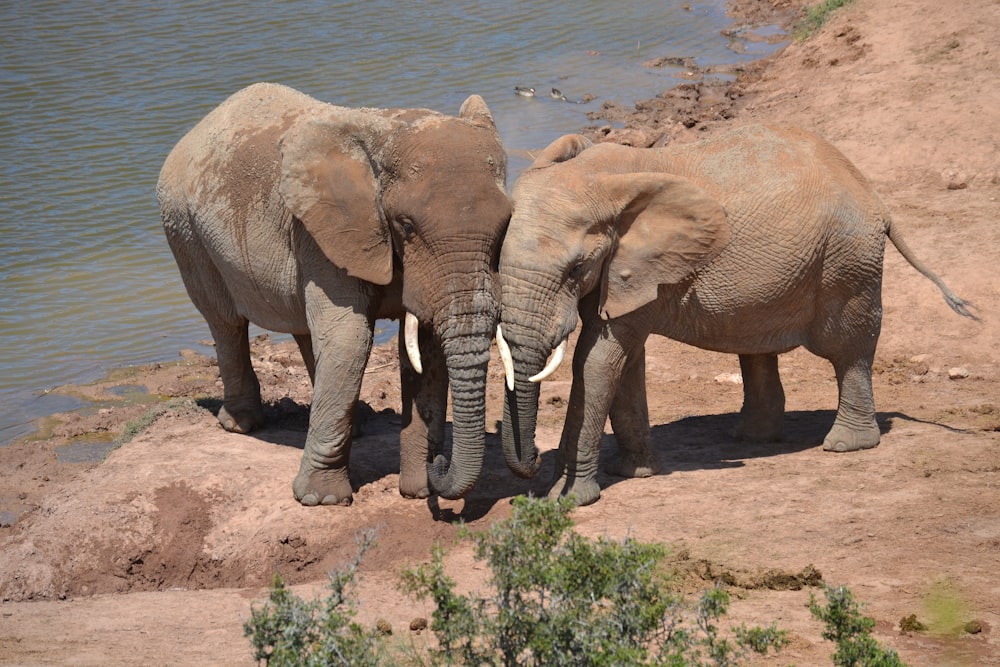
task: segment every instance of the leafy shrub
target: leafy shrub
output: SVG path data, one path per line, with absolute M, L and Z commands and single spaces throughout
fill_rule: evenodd
M 664 547 L 632 541 L 590 540 L 572 531 L 571 500 L 514 499 L 512 517 L 477 533 L 464 528 L 461 535 L 473 542 L 476 559 L 487 562 L 492 575 L 484 582 L 486 593 L 457 594 L 455 582 L 445 574 L 443 548 L 435 546 L 429 562 L 403 573 L 404 586 L 412 593 L 435 603 L 432 626 L 438 647 L 426 651 L 387 646 L 377 628 L 367 629 L 355 622 L 355 601 L 349 591 L 361 559 L 374 540 L 373 532 L 359 538 L 359 555 L 344 569 L 331 574 L 327 598 L 308 601 L 296 596 L 277 575 L 262 606 L 254 606 L 244 631 L 251 641 L 254 658 L 270 667 L 326 665 L 374 666 L 383 665 L 568 666 L 655 665 L 667 667 L 734 667 L 754 653 L 763 654 L 787 644 L 786 634 L 772 626 L 721 630 L 718 624 L 728 611 L 729 596 L 721 587 L 708 590 L 693 604 L 673 592 L 662 566 Z M 830 606 L 821 608 L 811 600 L 814 615 L 829 624 L 824 636 L 847 646 L 835 655 L 836 665 L 895 666 L 901 662 L 857 662 L 879 654 L 868 633 L 875 622 L 861 617 L 846 588 L 827 591 Z
M 724 638 L 715 624 L 726 613 L 730 598 L 720 587 L 706 592 L 693 607 L 671 593 L 660 566 L 665 554 L 663 547 L 633 541 L 588 540 L 571 530 L 573 523 L 569 516 L 573 503 L 568 500 L 539 500 L 515 498 L 512 517 L 480 533 L 463 532 L 475 545 L 475 558 L 488 564 L 492 572 L 486 596 L 456 594 L 454 582 L 444 573 L 442 548 L 435 548 L 431 562 L 404 574 L 405 585 L 414 595 L 431 598 L 436 606 L 432 625 L 441 651 L 430 659 L 439 664 L 527 666 L 682 665 L 736 665 L 751 652 L 763 653 L 786 643 L 785 634 L 773 628 L 738 628 Z
M 284 583 L 280 575 L 275 575 L 268 599 L 261 608 L 253 608 L 250 619 L 244 626 L 244 634 L 250 638 L 255 659 L 271 667 L 375 667 L 382 664 L 383 647 L 376 630 L 367 630 L 352 620 L 355 614 L 354 601 L 349 592 L 358 566 L 364 554 L 374 543 L 374 532 L 368 532 L 360 537 L 358 555 L 345 569 L 330 573 L 329 593 L 325 599 L 305 600 L 293 593 Z
M 810 596 L 810 611 L 814 617 L 823 622 L 827 628 L 822 634 L 823 638 L 836 643 L 837 648 L 832 657 L 834 665 L 838 667 L 906 667 L 893 649 L 883 649 L 870 634 L 875 624 L 874 619 L 863 615 L 859 605 L 848 588 L 842 587 L 825 587 L 827 606 L 819 606 L 814 596 Z

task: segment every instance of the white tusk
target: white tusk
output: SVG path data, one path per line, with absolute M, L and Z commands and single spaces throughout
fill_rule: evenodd
M 513 391 L 514 387 L 514 372 L 512 359 L 510 349 L 502 334 L 501 326 L 497 324 L 496 341 L 501 358 L 508 390 Z
M 422 365 L 420 355 L 418 334 L 419 322 L 415 315 L 407 311 L 405 318 L 404 339 L 406 353 L 413 368 L 418 374 L 422 374 Z
M 529 378 L 530 382 L 538 383 L 544 380 L 553 374 L 557 369 L 563 360 L 568 340 L 564 339 L 555 350 L 544 369 L 536 375 Z

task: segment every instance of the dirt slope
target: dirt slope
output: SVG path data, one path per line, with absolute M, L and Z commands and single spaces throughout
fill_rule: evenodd
M 741 403 L 737 359 L 652 339 L 647 356 L 650 413 L 662 474 L 644 481 L 602 477 L 603 499 L 574 513 L 581 533 L 669 542 L 693 589 L 721 578 L 734 593 L 733 623 L 777 623 L 793 633 L 793 642 L 773 664 L 828 665 L 831 649 L 805 607 L 812 589 L 798 576 L 815 568 L 826 583 L 849 585 L 878 622 L 877 635 L 912 665 L 1000 665 L 1000 277 L 1000 150 L 999 1 L 971 0 L 946 6 L 931 0 L 857 0 L 811 37 L 724 86 L 699 84 L 697 71 L 684 89 L 635 105 L 601 112 L 627 122 L 629 132 L 612 134 L 599 117 L 591 134 L 635 142 L 688 141 L 738 123 L 760 120 L 791 122 L 826 135 L 873 180 L 914 250 L 977 308 L 981 323 L 951 314 L 935 288 L 890 248 L 886 251 L 884 328 L 876 362 L 875 393 L 884 439 L 875 450 L 835 456 L 817 448 L 836 408 L 836 385 L 829 365 L 800 350 L 781 358 L 788 410 L 787 442 L 763 446 L 744 446 L 727 437 Z M 398 570 L 426 559 L 433 541 L 453 544 L 458 516 L 476 528 L 507 515 L 511 496 L 545 487 L 512 478 L 499 457 L 495 426 L 482 481 L 466 501 L 405 501 L 397 493 L 399 402 L 394 348 L 376 350 L 362 391 L 372 413 L 351 459 L 357 494 L 352 508 L 301 508 L 290 496 L 307 423 L 308 379 L 294 350 L 261 341 L 255 347 L 272 426 L 250 437 L 224 433 L 210 411 L 218 400 L 183 401 L 101 464 L 60 462 L 81 447 L 64 449 L 72 439 L 93 432 L 113 437 L 161 397 L 220 396 L 212 362 L 187 353 L 178 364 L 131 370 L 95 386 L 69 389 L 101 400 L 94 412 L 63 416 L 37 440 L 0 449 L 0 664 L 252 664 L 241 624 L 276 570 L 309 593 L 322 591 L 325 573 L 352 555 L 357 532 L 376 527 L 380 541 L 362 566 L 360 621 L 389 620 L 401 642 L 429 640 L 406 629 L 411 619 L 431 611 L 398 591 Z M 550 467 L 569 391 L 569 363 L 544 387 L 539 439 Z M 925 623 L 942 622 L 952 608 L 955 622 L 977 621 L 982 631 L 900 633 L 898 620 L 913 613 Z M 470 586 L 485 576 L 462 545 L 453 548 L 454 578 Z M 789 9 L 798 2 L 746 0 L 743 15 Z M 494 367 L 488 424 L 500 419 L 500 374 Z

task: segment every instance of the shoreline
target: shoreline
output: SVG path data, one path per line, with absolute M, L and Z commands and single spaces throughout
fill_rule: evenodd
M 691 131 L 704 130 L 717 123 L 734 119 L 738 113 L 737 102 L 743 90 L 785 46 L 769 55 L 737 65 L 702 69 L 689 62 L 695 81 L 680 81 L 654 98 L 635 101 L 633 109 L 610 100 L 598 111 L 587 112 L 588 119 L 605 123 L 585 126 L 578 131 L 596 142 L 607 141 L 638 146 L 662 145 Z M 74 407 L 52 409 L 26 423 L 12 424 L 10 428 L 21 432 L 0 443 L 0 448 L 45 439 L 54 435 L 72 438 L 107 434 L 104 424 L 99 424 L 95 432 L 80 431 L 80 427 L 61 428 L 59 421 L 81 422 L 72 416 L 121 406 L 128 412 L 130 419 L 138 418 L 130 402 L 148 403 L 134 393 L 124 402 L 112 395 L 102 396 L 101 392 L 113 391 L 119 377 L 134 377 L 143 373 L 154 374 L 165 367 L 195 363 L 212 366 L 215 357 L 187 348 L 176 351 L 176 358 L 153 362 L 110 367 L 88 382 L 58 385 L 40 392 L 31 392 L 24 402 L 53 399 L 79 403 Z M 763 26 L 775 26 L 789 32 L 800 12 L 797 8 L 809 4 L 801 0 L 727 0 L 727 14 L 734 23 L 723 33 L 750 32 Z M 676 56 L 653 58 L 644 65 L 653 67 L 674 63 Z M 733 82 L 708 77 L 721 69 L 737 74 Z M 611 123 L 624 123 L 624 129 L 612 129 Z M 146 393 L 152 396 L 157 393 L 152 385 Z M 261 333 L 258 338 L 279 334 Z M 392 345 L 393 337 L 383 345 Z

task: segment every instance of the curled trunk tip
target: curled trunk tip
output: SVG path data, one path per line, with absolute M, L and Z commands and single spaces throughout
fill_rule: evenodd
M 431 490 L 437 495 L 450 500 L 456 500 L 465 497 L 471 490 L 475 483 L 475 479 L 464 481 L 456 481 L 451 479 L 454 475 L 451 470 L 451 465 L 447 457 L 439 454 L 427 466 L 428 479 Z

